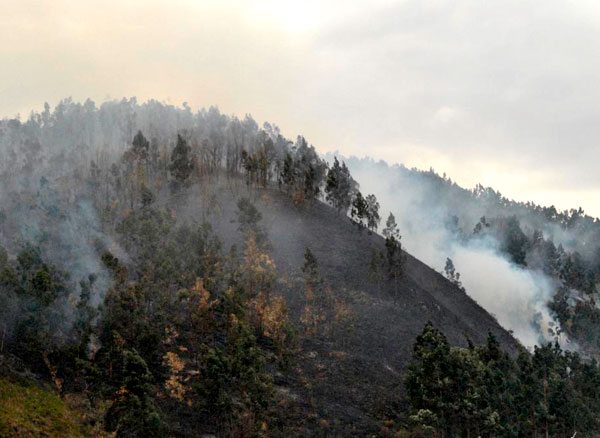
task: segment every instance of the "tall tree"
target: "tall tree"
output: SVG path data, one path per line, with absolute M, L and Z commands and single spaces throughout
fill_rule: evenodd
M 448 257 L 445 264 L 444 271 L 447 279 L 454 284 L 459 288 L 462 289 L 462 285 L 460 279 L 460 273 L 457 272 L 454 265 L 453 261 Z
M 367 204 L 365 200 L 360 191 L 357 192 L 353 200 L 352 205 L 351 216 L 354 221 L 358 226 L 360 230 L 364 226 L 364 222 L 367 218 Z
M 160 416 L 151 398 L 153 377 L 142 357 L 135 351 L 124 350 L 123 354 L 122 385 L 117 393 L 114 401 L 106 413 L 106 427 L 109 432 L 116 432 L 117 437 L 129 437 L 134 436 L 157 437 L 163 436 L 163 427 Z
M 177 190 L 188 185 L 189 183 L 189 179 L 193 170 L 193 161 L 191 155 L 191 149 L 188 145 L 186 140 L 182 136 L 178 134 L 177 139 L 177 143 L 171 155 L 171 163 L 169 167 L 172 178 L 172 189 Z
M 383 231 L 385 238 L 386 256 L 389 279 L 393 282 L 394 292 L 393 297 L 395 302 L 397 300 L 399 291 L 399 279 L 401 278 L 403 271 L 403 264 L 404 260 L 400 241 L 401 237 L 394 215 L 390 213 L 386 222 L 386 226 Z
M 378 201 L 374 194 L 369 194 L 365 199 L 366 204 L 366 208 L 367 226 L 370 231 L 376 231 L 380 221 L 379 210 L 380 206 Z
M 347 167 L 344 162 L 340 165 L 339 160 L 335 156 L 333 165 L 329 170 L 327 174 L 325 190 L 327 200 L 340 212 L 346 213 L 351 204 L 353 196 L 357 188 L 357 183 L 353 180 Z

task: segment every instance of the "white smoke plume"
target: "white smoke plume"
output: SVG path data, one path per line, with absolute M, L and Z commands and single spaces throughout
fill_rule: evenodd
M 554 280 L 540 272 L 524 269 L 511 263 L 499 250 L 497 242 L 492 238 L 462 239 L 445 225 L 451 216 L 456 215 L 462 218 L 472 218 L 471 230 L 479 216 L 477 212 L 462 211 L 466 206 L 451 206 L 451 200 L 437 199 L 433 204 L 427 197 L 436 196 L 436 190 L 424 180 L 405 178 L 399 166 L 390 166 L 367 159 L 350 158 L 345 161 L 364 194 L 376 194 L 381 206 L 380 213 L 383 223 L 390 211 L 394 214 L 399 225 L 404 249 L 438 271 L 442 271 L 447 257 L 452 259 L 467 293 L 488 311 L 496 317 L 501 325 L 512 332 L 523 345 L 530 348 L 543 342 L 555 340 L 556 336 L 554 330 L 558 325 L 551 315 L 546 303 L 552 299 L 556 287 Z M 563 335 L 558 337 L 559 342 L 567 347 L 574 347 Z

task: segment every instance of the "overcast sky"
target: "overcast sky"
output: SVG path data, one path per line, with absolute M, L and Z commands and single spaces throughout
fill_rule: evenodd
M 600 217 L 600 146 L 600 2 L 513 1 L 335 1 L 117 0 L 0 0 L 0 116 L 27 115 L 31 109 L 40 109 L 45 101 L 54 106 L 62 97 L 103 99 L 136 96 L 140 99 L 154 98 L 176 104 L 186 101 L 193 107 L 217 105 L 227 114 L 252 114 L 258 122 L 273 121 L 290 138 L 302 132 L 320 151 L 340 150 L 343 154 L 368 155 L 392 162 L 445 172 L 467 188 L 478 182 L 495 187 L 512 198 L 565 207 L 579 206 Z

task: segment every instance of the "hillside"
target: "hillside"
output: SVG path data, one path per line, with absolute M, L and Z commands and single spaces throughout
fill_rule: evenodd
M 356 178 L 364 182 L 363 189 L 371 191 L 397 216 L 402 229 L 410 229 L 405 244 L 427 263 L 441 269 L 447 256 L 452 258 L 468 292 L 498 317 L 501 323 L 507 328 L 515 329 L 516 336 L 527 345 L 544 340 L 549 341 L 558 339 L 565 348 L 579 349 L 589 356 L 600 357 L 600 326 L 596 323 L 600 318 L 599 296 L 600 278 L 600 221 L 586 214 L 581 208 L 559 211 L 553 206 L 541 206 L 531 202 L 516 202 L 490 187 L 477 186 L 471 190 L 464 189 L 445 175 L 439 175 L 432 170 L 426 171 L 353 157 L 346 161 Z M 505 276 L 495 276 L 496 288 L 486 285 L 481 274 L 487 267 L 483 260 L 491 261 L 495 270 L 503 269 Z M 520 327 L 514 316 L 518 312 L 521 320 L 528 320 L 533 328 Z M 494 307 L 494 300 L 502 304 Z
M 352 315 L 352 323 L 331 336 L 306 339 L 302 341 L 298 374 L 283 378 L 281 388 L 301 397 L 293 403 L 297 406 L 310 406 L 316 418 L 326 420 L 333 433 L 344 435 L 351 433 L 377 433 L 381 426 L 381 413 L 392 413 L 389 403 L 403 401 L 398 389 L 401 376 L 412 355 L 413 342 L 427 321 L 434 321 L 454 345 L 465 345 L 468 338 L 476 344 L 484 343 L 489 331 L 501 341 L 503 347 L 513 355 L 517 353 L 517 342 L 482 308 L 465 293 L 437 272 L 407 253 L 405 273 L 399 284 L 399 291 L 395 300 L 392 284 L 375 285 L 369 279 L 369 262 L 373 249 L 383 250 L 385 241 L 381 236 L 360 229 L 347 218 L 339 215 L 334 209 L 320 202 L 296 206 L 289 197 L 277 190 L 248 191 L 261 213 L 269 239 L 273 244 L 273 256 L 281 274 L 297 281 L 302 278 L 301 268 L 306 248 L 310 248 L 319 262 L 321 274 L 336 296 L 346 302 Z M 219 191 L 220 214 L 209 218 L 216 232 L 224 239 L 226 246 L 243 243 L 237 230 L 235 196 L 224 189 Z M 288 289 L 286 298 L 296 319 L 300 318 L 302 285 L 301 279 L 300 286 Z M 196 218 L 193 193 L 184 212 L 177 214 L 178 220 L 186 222 Z M 312 383 L 310 391 L 301 383 L 307 380 Z M 300 410 L 296 422 L 307 414 Z
M 222 115 L 215 107 L 193 113 L 189 107 L 179 108 L 152 101 L 140 105 L 133 99 L 96 105 L 65 101 L 25 121 L 0 121 L 0 353 L 4 363 L 19 363 L 25 386 L 41 387 L 57 413 L 64 412 L 61 403 L 76 399 L 86 428 L 122 437 L 261 436 L 395 436 L 534 435 L 541 430 L 553 436 L 571 436 L 573 431 L 600 431 L 600 371 L 596 364 L 553 343 L 526 350 L 472 297 L 510 275 L 515 282 L 503 293 L 517 295 L 528 278 L 506 261 L 481 272 L 479 287 L 463 288 L 456 271 L 446 268 L 446 277 L 411 254 L 413 241 L 424 243 L 415 250 L 440 248 L 425 219 L 416 226 L 397 222 L 380 197 L 368 193 L 343 161 L 326 162 L 301 135 L 291 143 L 273 125 Z M 32 434 L 51 434 L 54 426 L 63 427 L 51 411 L 43 431 L 19 421 Z M 532 321 L 508 306 L 519 326 L 531 331 Z M 23 391 L 22 406 L 35 405 L 39 392 Z M 496 252 L 476 253 L 497 262 Z M 0 372 L 15 375 L 1 364 Z

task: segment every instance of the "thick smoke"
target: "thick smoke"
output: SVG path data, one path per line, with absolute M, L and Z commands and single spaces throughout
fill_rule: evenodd
M 513 264 L 500 252 L 497 241 L 490 237 L 474 239 L 465 239 L 450 226 L 453 215 L 463 221 L 472 220 L 470 229 L 480 217 L 480 211 L 465 211 L 469 205 L 452 205 L 453 200 L 441 198 L 438 190 L 425 178 L 406 177 L 406 169 L 375 162 L 369 159 L 350 158 L 346 161 L 363 194 L 374 193 L 381 204 L 381 214 L 383 222 L 390 211 L 394 214 L 401 230 L 403 246 L 409 252 L 435 269 L 442 271 L 447 257 L 452 259 L 467 293 L 498 319 L 499 323 L 514 334 L 525 346 L 530 347 L 541 342 L 555 339 L 554 328 L 559 326 L 550 314 L 547 305 L 555 290 L 554 280 L 540 272 L 524 269 Z M 560 336 L 559 341 L 565 345 L 568 341 Z

